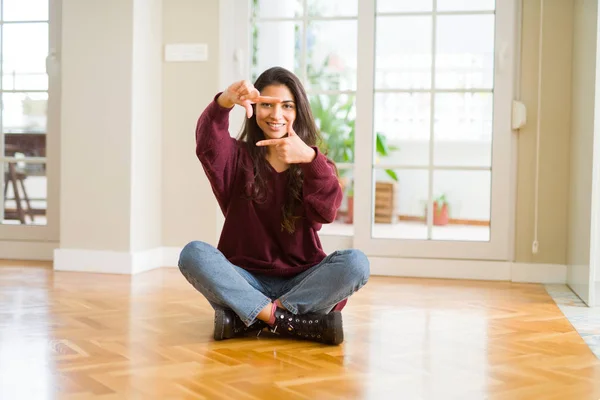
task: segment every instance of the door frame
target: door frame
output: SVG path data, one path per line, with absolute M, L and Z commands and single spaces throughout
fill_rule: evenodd
M 360 62 L 356 104 L 357 108 L 356 132 L 371 132 L 371 135 L 357 135 L 354 169 L 355 173 L 354 226 L 354 236 L 349 236 L 320 233 L 321 241 L 327 252 L 342 248 L 359 248 L 372 257 L 397 259 L 404 258 L 412 260 L 425 259 L 454 259 L 467 261 L 480 260 L 509 262 L 514 260 L 514 239 L 516 207 L 517 165 L 516 151 L 517 147 L 516 131 L 511 128 L 511 120 L 513 100 L 519 97 L 521 18 L 522 0 L 507 0 L 497 11 L 496 35 L 506 39 L 496 47 L 494 98 L 502 98 L 502 104 L 494 108 L 494 115 L 500 114 L 505 117 L 501 120 L 494 117 L 494 144 L 492 156 L 491 242 L 451 241 L 428 241 L 397 239 L 376 239 L 371 237 L 371 212 L 365 213 L 359 210 L 372 210 L 374 184 L 372 175 L 373 133 L 373 108 L 374 86 L 371 79 L 360 79 L 361 76 L 374 76 L 374 59 L 375 9 L 375 2 L 370 0 L 358 0 L 358 60 L 367 60 Z M 250 0 L 240 3 L 235 0 L 220 0 L 220 22 L 228 26 L 235 26 L 234 30 L 221 29 L 220 68 L 220 82 L 222 87 L 232 81 L 228 78 L 242 76 L 249 80 L 249 42 Z M 217 236 L 223 223 L 221 219 L 217 223 Z M 501 139 L 496 138 L 496 131 L 503 132 Z M 232 14 L 237 22 L 232 25 Z M 362 34 L 371 31 L 371 35 Z
M 494 115 L 492 147 L 491 221 L 490 242 L 398 239 L 386 239 L 372 238 L 371 220 L 374 201 L 373 156 L 374 144 L 373 121 L 374 87 L 374 75 L 375 44 L 373 38 L 375 34 L 375 6 L 373 1 L 359 1 L 359 25 L 358 60 L 365 60 L 360 64 L 357 93 L 357 113 L 356 126 L 357 132 L 370 132 L 371 135 L 356 135 L 355 170 L 355 224 L 354 247 L 360 248 L 368 255 L 381 257 L 454 259 L 507 261 L 513 259 L 515 183 L 514 174 L 516 132 L 511 127 L 512 103 L 517 93 L 517 75 L 519 39 L 519 21 L 520 9 L 518 0 L 505 0 L 496 11 L 496 38 L 502 38 L 501 43 L 497 40 L 495 45 L 494 92 Z M 502 192 L 511 194 L 503 197 Z

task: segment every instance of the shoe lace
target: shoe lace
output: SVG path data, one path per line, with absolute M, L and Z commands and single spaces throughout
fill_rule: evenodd
M 306 338 L 314 338 L 321 339 L 324 327 L 322 317 L 318 316 L 296 315 L 289 314 L 291 315 L 281 315 L 273 330 L 274 333 L 277 329 L 285 331 L 288 334 Z

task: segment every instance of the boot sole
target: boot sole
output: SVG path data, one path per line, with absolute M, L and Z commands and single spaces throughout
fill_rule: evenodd
M 337 345 L 341 344 L 344 340 L 342 313 L 339 311 L 334 311 L 329 314 L 331 319 L 332 328 L 333 334 L 327 341 L 328 344 Z
M 226 330 L 226 326 L 225 322 L 226 316 L 224 310 L 219 309 L 215 311 L 214 334 L 214 340 L 219 341 L 232 338 L 234 333 Z

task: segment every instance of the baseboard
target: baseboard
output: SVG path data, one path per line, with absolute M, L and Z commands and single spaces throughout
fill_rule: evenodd
M 166 267 L 177 267 L 180 253 L 183 248 L 173 247 L 162 247 L 162 261 L 163 259 L 162 265 Z
M 499 261 L 460 260 L 446 259 L 427 259 L 405 258 L 377 257 L 369 257 L 371 265 L 371 275 L 376 276 L 410 277 L 429 278 L 462 279 L 511 281 L 511 263 L 507 262 Z
M 139 273 L 158 268 L 162 267 L 164 264 L 163 252 L 164 253 L 162 246 L 156 248 L 143 251 L 133 252 L 132 273 L 134 274 Z
M 54 270 L 59 271 L 88 272 L 99 273 L 124 274 L 132 275 L 164 266 L 163 259 L 163 248 L 157 248 L 135 252 L 122 252 L 95 250 L 67 249 L 56 249 L 54 252 Z
M 567 279 L 567 265 L 524 263 L 516 263 L 504 261 L 470 260 L 393 258 L 371 257 L 371 274 L 377 276 L 417 277 L 430 278 L 477 280 L 508 281 L 526 283 L 566 283 Z
M 372 276 L 418 277 L 425 278 L 507 281 L 527 283 L 567 283 L 567 267 L 563 265 L 526 263 L 516 263 L 501 261 L 426 259 L 379 257 L 370 257 Z M 177 247 L 163 247 L 134 253 L 92 250 L 58 249 L 54 250 L 54 269 L 58 271 L 71 271 L 122 274 L 135 274 L 161 267 L 177 267 L 181 249 Z
M 511 277 L 513 282 L 534 282 L 547 284 L 560 283 L 567 283 L 567 266 L 558 264 L 526 263 L 511 263 Z

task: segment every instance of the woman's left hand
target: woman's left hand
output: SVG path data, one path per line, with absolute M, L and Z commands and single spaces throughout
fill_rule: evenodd
M 314 149 L 304 143 L 300 137 L 296 134 L 292 127 L 292 122 L 286 120 L 287 122 L 287 130 L 288 136 L 278 139 L 269 139 L 260 141 L 255 144 L 258 146 L 273 146 L 278 159 L 287 164 L 308 163 L 312 162 L 316 156 L 316 153 Z

